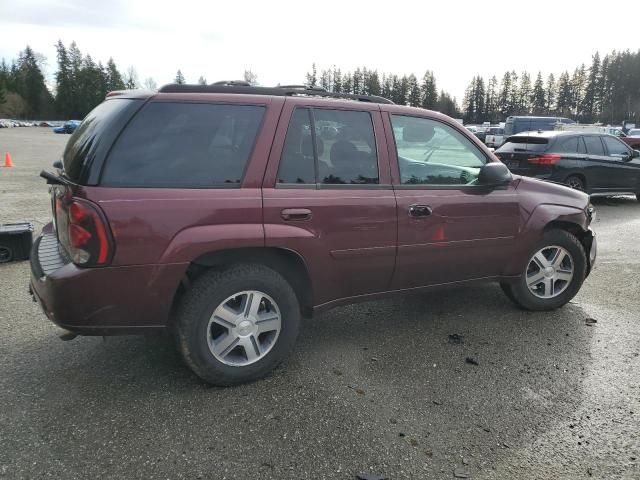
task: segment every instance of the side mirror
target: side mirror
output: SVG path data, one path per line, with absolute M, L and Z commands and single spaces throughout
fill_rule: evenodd
M 478 178 L 478 183 L 479 185 L 495 187 L 504 185 L 512 181 L 512 175 L 508 168 L 502 162 L 491 162 L 484 165 L 480 170 Z

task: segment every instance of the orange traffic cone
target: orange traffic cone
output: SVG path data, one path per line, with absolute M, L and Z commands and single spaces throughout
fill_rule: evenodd
M 10 156 L 9 152 L 5 152 L 5 159 L 3 167 L 12 167 L 14 166 L 12 162 L 11 156 Z

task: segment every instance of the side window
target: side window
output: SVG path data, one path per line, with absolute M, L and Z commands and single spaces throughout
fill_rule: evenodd
M 447 185 L 462 185 L 473 184 L 477 179 L 480 169 L 486 162 L 486 158 L 476 145 L 455 129 L 441 122 L 423 118 L 392 115 L 391 120 L 397 150 L 400 174 L 402 184 Z
M 584 138 L 588 154 L 592 155 L 596 155 L 603 156 L 604 154 L 604 149 L 600 137 L 594 136 L 586 136 Z
M 582 154 L 586 154 L 586 147 L 584 141 L 585 140 L 581 137 L 577 137 L 578 141 L 578 153 Z
M 316 184 L 315 165 L 313 147 L 313 141 L 311 133 L 311 121 L 309 109 L 296 109 L 293 114 L 290 121 L 287 132 L 278 172 L 278 183 L 291 184 Z
M 555 147 L 552 147 L 552 151 L 559 153 L 567 153 L 571 154 L 578 153 L 578 137 L 573 137 L 569 138 L 559 138 Z
M 135 116 L 116 142 L 105 164 L 101 184 L 112 186 L 133 187 L 205 188 L 239 186 L 255 141 L 265 109 L 259 106 L 156 102 L 147 105 Z
M 624 143 L 619 140 L 615 138 L 603 136 L 602 139 L 607 149 L 609 157 L 610 156 L 616 157 L 620 158 L 629 156 L 629 150 Z
M 360 111 L 334 110 L 323 109 L 313 109 L 318 165 L 318 182 L 324 184 L 379 184 L 378 164 L 372 118 L 370 112 Z

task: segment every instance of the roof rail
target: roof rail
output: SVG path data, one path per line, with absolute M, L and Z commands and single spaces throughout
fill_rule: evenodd
M 247 82 L 239 81 L 224 81 L 208 85 L 176 84 L 171 84 L 165 85 L 158 90 L 159 93 L 216 93 L 261 95 L 284 96 L 310 96 L 352 100 L 362 102 L 392 104 L 394 103 L 390 100 L 379 96 L 329 92 L 320 87 L 312 87 L 301 85 L 288 85 L 277 87 L 264 87 L 250 86 Z

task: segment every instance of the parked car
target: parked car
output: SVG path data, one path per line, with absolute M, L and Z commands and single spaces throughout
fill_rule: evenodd
M 525 116 L 509 116 L 505 122 L 504 133 L 505 137 L 528 131 L 547 131 L 554 130 L 557 124 L 571 124 L 576 123 L 572 120 L 564 117 L 547 117 Z
M 489 147 L 493 148 L 497 148 L 503 144 L 504 138 L 504 128 L 499 126 L 490 126 L 486 134 L 485 140 L 485 144 Z
M 71 336 L 173 332 L 186 363 L 208 383 L 229 385 L 261 378 L 283 361 L 294 345 L 302 315 L 311 316 L 337 305 L 476 282 L 498 281 L 512 302 L 532 311 L 561 308 L 577 293 L 596 260 L 596 239 L 590 227 L 593 211 L 586 194 L 563 186 L 513 175 L 483 144 L 454 120 L 437 112 L 397 105 L 380 97 L 329 93 L 318 89 L 216 85 L 168 85 L 156 92 L 119 92 L 94 109 L 70 138 L 56 173 L 41 172 L 51 185 L 54 222 L 46 225 L 34 245 L 31 261 L 31 290 L 48 317 Z M 323 138 L 314 125 L 334 125 L 338 134 Z
M 626 136 L 628 137 L 635 138 L 640 138 L 640 129 L 632 129 L 630 130 L 629 130 Z
M 53 130 L 54 133 L 62 134 L 62 133 L 66 134 L 70 134 L 74 132 L 77 129 L 81 122 L 80 120 L 69 120 L 62 125 L 57 127 L 54 127 Z
M 619 136 L 620 139 L 632 148 L 638 150 L 640 150 L 640 136 L 629 136 L 623 133 L 622 132 Z
M 632 194 L 640 198 L 640 152 L 632 149 L 618 138 L 609 134 L 563 131 L 552 131 L 548 132 L 525 132 L 509 137 L 503 146 L 494 153 L 502 160 L 513 173 L 559 182 L 593 195 Z

